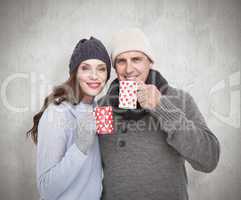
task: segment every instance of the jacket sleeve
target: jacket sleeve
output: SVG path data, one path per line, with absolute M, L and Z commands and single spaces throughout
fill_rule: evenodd
M 184 107 L 183 109 L 178 108 L 172 101 L 173 97 L 169 96 L 162 96 L 160 105 L 155 108 L 150 112 L 159 120 L 162 129 L 167 133 L 167 143 L 170 145 L 178 152 L 191 164 L 194 169 L 204 172 L 210 172 L 216 168 L 219 159 L 220 149 L 219 143 L 216 137 L 207 126 L 204 119 L 192 97 L 187 93 L 182 92 L 185 94 L 179 100 Z M 177 101 L 178 96 L 173 98 L 177 98 L 173 102 Z
M 71 184 L 80 172 L 86 157 L 77 147 L 75 143 L 73 144 L 67 149 L 67 135 L 72 131 L 74 131 L 73 127 L 70 127 L 70 124 L 64 112 L 59 112 L 54 109 L 54 106 L 50 105 L 44 113 L 41 118 L 38 128 L 37 160 L 37 184 L 40 195 L 45 199 L 56 200 Z

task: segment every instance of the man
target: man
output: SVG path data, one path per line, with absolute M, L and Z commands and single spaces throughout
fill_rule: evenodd
M 194 169 L 204 172 L 211 172 L 217 165 L 219 158 L 219 143 L 217 139 L 207 126 L 203 117 L 193 99 L 187 92 L 171 87 L 158 71 L 151 69 L 154 62 L 153 53 L 146 37 L 139 29 L 129 29 L 117 33 L 113 38 L 111 50 L 112 62 L 117 74 L 117 79 L 112 82 L 107 95 L 100 99 L 99 105 L 105 106 L 108 105 L 113 107 L 113 111 L 115 126 L 114 134 L 99 135 L 104 172 L 102 200 L 184 200 L 188 199 L 187 188 L 187 180 L 185 166 L 185 161 L 188 161 Z M 119 80 L 134 80 L 140 83 L 137 94 L 138 108 L 133 110 L 127 110 L 118 108 Z

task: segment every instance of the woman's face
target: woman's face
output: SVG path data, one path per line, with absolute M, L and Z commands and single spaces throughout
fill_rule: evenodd
M 88 98 L 92 99 L 101 92 L 106 82 L 107 78 L 107 68 L 106 64 L 102 61 L 98 59 L 89 59 L 80 63 L 77 73 L 77 78 L 79 82 L 81 88 L 85 95 L 84 94 L 84 99 L 88 99 Z

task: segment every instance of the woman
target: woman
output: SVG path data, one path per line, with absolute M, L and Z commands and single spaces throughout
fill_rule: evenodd
M 71 57 L 69 67 L 70 77 L 65 83 L 55 88 L 49 96 L 45 98 L 44 104 L 40 112 L 35 115 L 33 119 L 34 123 L 33 127 L 28 131 L 27 136 L 31 136 L 35 144 L 37 144 L 37 184 L 40 195 L 44 200 L 99 200 L 102 192 L 102 172 L 99 145 L 95 130 L 95 120 L 93 114 L 93 109 L 95 105 L 95 96 L 100 93 L 110 76 L 111 64 L 107 51 L 101 42 L 92 37 L 89 40 L 85 39 L 79 41 L 75 48 Z

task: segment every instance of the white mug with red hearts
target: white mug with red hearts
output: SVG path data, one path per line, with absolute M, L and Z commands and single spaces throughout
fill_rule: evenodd
M 119 108 L 128 109 L 136 109 L 137 107 L 137 85 L 138 85 L 136 81 L 120 81 L 119 94 Z

